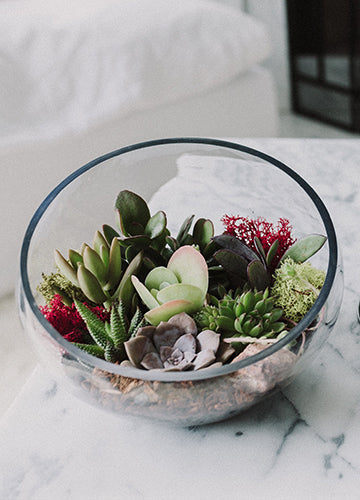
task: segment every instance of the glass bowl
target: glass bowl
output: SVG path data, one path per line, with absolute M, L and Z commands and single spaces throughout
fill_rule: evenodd
M 311 363 L 326 340 L 337 319 L 342 299 L 343 286 L 341 265 L 335 231 L 327 209 L 314 190 L 292 169 L 266 154 L 244 146 L 220 140 L 196 138 L 175 138 L 146 142 L 119 149 L 96 159 L 71 174 L 50 193 L 35 213 L 27 229 L 21 250 L 18 301 L 21 320 L 40 356 L 56 379 L 84 400 L 117 413 L 141 416 L 187 426 L 204 424 L 224 419 L 239 413 L 282 388 Z M 327 243 L 314 257 L 315 266 L 327 272 L 325 282 L 315 303 L 307 314 L 285 337 L 253 355 L 231 364 L 195 371 L 176 372 L 148 371 L 110 363 L 86 353 L 64 339 L 47 321 L 38 308 L 43 302 L 37 289 L 42 273 L 54 271 L 53 249 L 57 248 L 64 254 L 70 248 L 79 248 L 83 242 L 91 240 L 96 230 L 104 224 L 115 225 L 114 200 L 121 189 L 132 190 L 147 200 L 152 212 L 161 209 L 167 213 L 170 231 L 176 234 L 182 221 L 191 214 L 211 219 L 215 225 L 215 235 L 224 231 L 220 218 L 225 214 L 255 217 L 262 216 L 275 223 L 281 216 L 290 220 L 295 238 L 311 233 L 327 235 Z M 290 342 L 292 357 L 288 357 Z

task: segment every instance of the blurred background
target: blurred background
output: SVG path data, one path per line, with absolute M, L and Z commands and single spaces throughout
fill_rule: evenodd
M 349 0 L 315 0 L 309 3 L 296 0 L 167 0 L 0 0 L 0 199 L 2 216 L 0 285 L 1 355 L 0 389 L 3 393 L 0 412 L 5 409 L 32 369 L 35 360 L 27 349 L 17 318 L 14 294 L 21 241 L 30 218 L 45 196 L 68 174 L 94 158 L 131 143 L 166 137 L 185 136 L 221 137 L 245 142 L 248 137 L 296 137 L 357 138 L 360 127 L 360 99 L 359 94 L 360 68 L 358 29 L 360 17 L 356 2 Z

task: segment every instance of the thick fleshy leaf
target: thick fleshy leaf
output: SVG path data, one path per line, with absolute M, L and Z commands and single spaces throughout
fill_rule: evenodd
M 88 246 L 84 247 L 83 257 L 84 265 L 97 279 L 103 286 L 107 280 L 107 270 L 102 260 L 95 250 L 94 250 Z
M 253 289 L 260 290 L 265 290 L 270 284 L 270 277 L 263 265 L 259 260 L 255 260 L 248 265 L 248 269 L 247 271 L 250 285 Z
M 193 312 L 193 305 L 191 302 L 184 300 L 174 300 L 166 303 L 149 311 L 145 314 L 145 318 L 150 324 L 155 326 L 159 325 L 161 321 L 167 321 L 173 316 L 179 313 L 184 312 L 189 313 Z
M 318 234 L 311 234 L 302 238 L 297 241 L 286 251 L 281 260 L 282 261 L 289 257 L 299 264 L 304 262 L 322 248 L 327 239 L 325 236 Z
M 205 297 L 203 291 L 197 287 L 187 284 L 175 284 L 164 288 L 157 293 L 157 300 L 159 304 L 163 304 L 170 301 L 177 300 L 181 300 L 190 301 L 193 305 L 193 311 L 200 309 L 204 302 Z
M 85 322 L 90 334 L 98 346 L 105 350 L 109 341 L 106 331 L 105 323 L 98 318 L 98 316 L 89 309 L 86 305 L 76 299 L 74 302 L 77 310 L 84 321 Z
M 228 234 L 225 234 L 214 237 L 212 240 L 221 247 L 232 251 L 238 255 L 243 257 L 249 262 L 259 259 L 259 255 L 249 247 L 242 241 L 236 237 Z
M 167 266 L 176 276 L 179 282 L 195 286 L 200 289 L 205 297 L 208 287 L 208 268 L 205 259 L 198 250 L 190 246 L 183 246 L 176 251 L 170 259 Z
M 54 256 L 55 262 L 60 271 L 60 273 L 64 275 L 67 279 L 71 281 L 71 283 L 78 287 L 79 287 L 79 282 L 78 280 L 76 271 L 74 269 L 69 263 L 62 255 L 59 251 L 55 249 L 54 252 Z
M 214 235 L 214 227 L 212 221 L 208 219 L 201 218 L 196 221 L 194 226 L 193 233 L 194 243 L 198 245 L 202 249 L 206 247 L 209 243 Z
M 131 276 L 131 280 L 134 287 L 145 305 L 150 309 L 151 309 L 155 308 L 159 306 L 159 304 L 155 298 L 143 283 L 141 283 L 139 279 L 135 276 Z
M 145 229 L 144 234 L 148 236 L 152 239 L 154 239 L 160 236 L 164 231 L 166 227 L 167 222 L 165 213 L 163 211 L 159 211 L 149 219 L 145 227 Z
M 268 251 L 267 255 L 266 256 L 266 263 L 268 267 L 271 266 L 272 263 L 275 257 L 279 247 L 279 240 L 275 240 Z
M 181 245 L 184 243 L 184 239 L 185 239 L 190 229 L 192 222 L 194 218 L 194 215 L 191 215 L 191 216 L 185 219 L 180 228 L 176 239 L 177 239 L 178 242 L 180 246 Z
M 105 289 L 112 290 L 116 286 L 117 286 L 119 282 L 121 277 L 122 267 L 121 248 L 118 239 L 114 238 L 111 245 L 109 255 L 108 281 Z
M 162 284 L 166 283 L 169 285 L 178 283 L 178 280 L 174 273 L 169 269 L 163 266 L 159 266 L 152 270 L 147 276 L 145 280 L 145 285 L 149 290 L 154 289 L 160 290 Z
M 87 269 L 83 265 L 79 265 L 77 273 L 77 278 L 81 288 L 85 295 L 92 301 L 98 304 L 104 303 L 107 299 L 107 298 L 99 282 L 95 276 Z
M 151 241 L 150 237 L 142 234 L 138 234 L 140 235 L 131 236 L 119 239 L 121 245 L 124 246 L 132 246 L 130 245 L 136 246 L 139 248 L 145 248 L 150 245 Z
M 100 247 L 103 245 L 109 249 L 109 246 L 105 238 L 101 233 L 100 231 L 96 231 L 95 236 L 94 234 L 93 246 L 94 250 L 99 254 L 100 254 Z
M 147 337 L 139 335 L 125 342 L 124 345 L 126 353 L 131 363 L 137 367 L 140 367 L 141 362 L 146 354 L 152 352 L 157 353 L 153 345 L 151 340 Z
M 215 252 L 214 255 L 215 260 L 228 272 L 231 276 L 240 280 L 247 280 L 247 271 L 248 261 L 244 257 L 239 255 L 233 251 L 229 249 L 223 249 Z
M 131 278 L 132 276 L 137 274 L 140 268 L 142 261 L 143 254 L 140 251 L 132 260 L 124 272 L 118 287 L 113 296 L 113 298 L 117 298 L 119 301 L 123 301 L 126 311 L 130 306 L 133 294 L 134 289 Z
M 104 236 L 110 248 L 113 239 L 118 237 L 120 236 L 117 231 L 110 226 L 105 224 L 105 225 L 102 226 Z
M 138 195 L 128 190 L 123 190 L 118 194 L 115 205 L 118 210 L 120 227 L 121 230 L 125 236 L 141 234 L 140 227 L 145 228 L 150 218 L 150 212 L 146 201 Z
M 198 342 L 200 346 L 200 350 L 212 350 L 215 354 L 217 351 L 219 347 L 220 343 L 220 334 L 213 332 L 215 331 L 209 330 L 204 330 L 198 334 L 197 339 Z
M 78 266 L 78 264 L 83 263 L 83 259 L 82 255 L 78 252 L 72 249 L 70 249 L 69 252 L 69 259 L 74 269 L 76 270 Z

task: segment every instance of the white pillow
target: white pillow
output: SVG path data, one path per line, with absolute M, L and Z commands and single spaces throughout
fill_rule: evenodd
M 239 10 L 214 1 L 196 0 L 79 0 L 69 2 L 64 0 L 23 0 L 18 2 L 8 1 L 0 2 L 0 124 L 0 136 L 40 131 L 43 135 L 57 135 L 64 131 L 81 130 L 101 120 L 116 116 L 125 116 L 137 110 L 148 109 L 220 86 L 269 56 L 270 44 L 263 24 Z

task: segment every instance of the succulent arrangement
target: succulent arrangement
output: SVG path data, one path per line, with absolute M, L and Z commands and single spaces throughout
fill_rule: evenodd
M 248 344 L 261 346 L 283 337 L 312 307 L 325 280 L 325 272 L 314 267 L 308 260 L 325 244 L 326 236 L 312 234 L 296 240 L 291 233 L 292 229 L 287 219 L 279 219 L 276 225 L 263 218 L 254 219 L 224 215 L 224 234 L 215 235 L 212 221 L 203 217 L 195 221 L 193 214 L 183 222 L 176 237 L 169 232 L 166 213 L 161 210 L 152 215 L 146 201 L 137 194 L 123 189 L 115 201 L 116 229 L 106 224 L 96 232 L 91 245 L 84 243 L 79 250 L 69 249 L 66 254 L 54 249 L 55 271 L 44 275 L 38 289 L 47 302 L 39 308 L 46 318 L 64 338 L 86 352 L 112 363 L 117 363 L 143 370 L 157 370 L 174 371 L 209 369 L 236 361 Z

